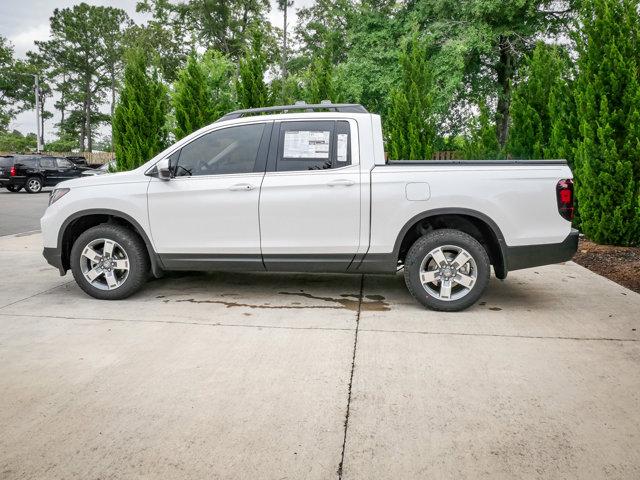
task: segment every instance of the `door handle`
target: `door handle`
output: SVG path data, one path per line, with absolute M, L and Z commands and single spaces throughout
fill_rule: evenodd
M 331 187 L 338 186 L 346 186 L 344 187 L 352 186 L 356 183 L 355 182 L 350 180 L 344 179 L 337 179 L 339 180 L 334 180 L 326 184 Z
M 254 189 L 255 188 L 253 185 L 245 183 L 241 183 L 243 184 L 237 184 L 230 187 L 229 188 L 230 191 L 250 191 Z

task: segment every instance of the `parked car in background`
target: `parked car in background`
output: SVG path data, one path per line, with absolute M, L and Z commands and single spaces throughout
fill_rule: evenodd
M 97 168 L 88 169 L 82 172 L 82 176 L 90 176 L 101 175 L 114 172 L 116 163 L 114 159 L 111 161 L 106 163 Z
M 63 181 L 79 177 L 86 168 L 77 165 L 65 158 L 58 158 L 50 156 L 29 155 L 0 156 L 0 186 L 6 188 L 12 192 L 18 192 L 23 188 L 29 193 L 39 193 L 44 187 L 54 186 Z

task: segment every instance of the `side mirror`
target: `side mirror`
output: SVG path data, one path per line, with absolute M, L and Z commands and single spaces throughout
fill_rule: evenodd
M 169 158 L 165 158 L 161 160 L 156 164 L 158 178 L 162 180 L 170 180 L 172 177 L 172 173 L 170 167 L 170 163 Z

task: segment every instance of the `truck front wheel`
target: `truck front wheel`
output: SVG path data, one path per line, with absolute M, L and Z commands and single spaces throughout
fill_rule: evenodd
M 433 231 L 419 238 L 412 246 L 406 256 L 404 268 L 404 275 L 407 288 L 414 298 L 428 308 L 439 311 L 461 311 L 473 305 L 483 294 L 488 284 L 490 273 L 490 261 L 485 248 L 475 239 L 466 233 L 456 230 L 445 229 Z
M 93 227 L 82 233 L 75 241 L 71 251 L 70 263 L 74 278 L 81 289 L 95 298 L 107 300 L 116 300 L 126 298 L 139 290 L 145 284 L 149 270 L 149 260 L 145 245 L 139 236 L 123 226 L 105 223 Z

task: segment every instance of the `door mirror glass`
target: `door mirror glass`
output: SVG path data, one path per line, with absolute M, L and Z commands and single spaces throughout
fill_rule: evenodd
M 170 165 L 169 158 L 165 158 L 161 160 L 156 164 L 158 178 L 162 180 L 170 180 L 172 176 L 171 171 Z

